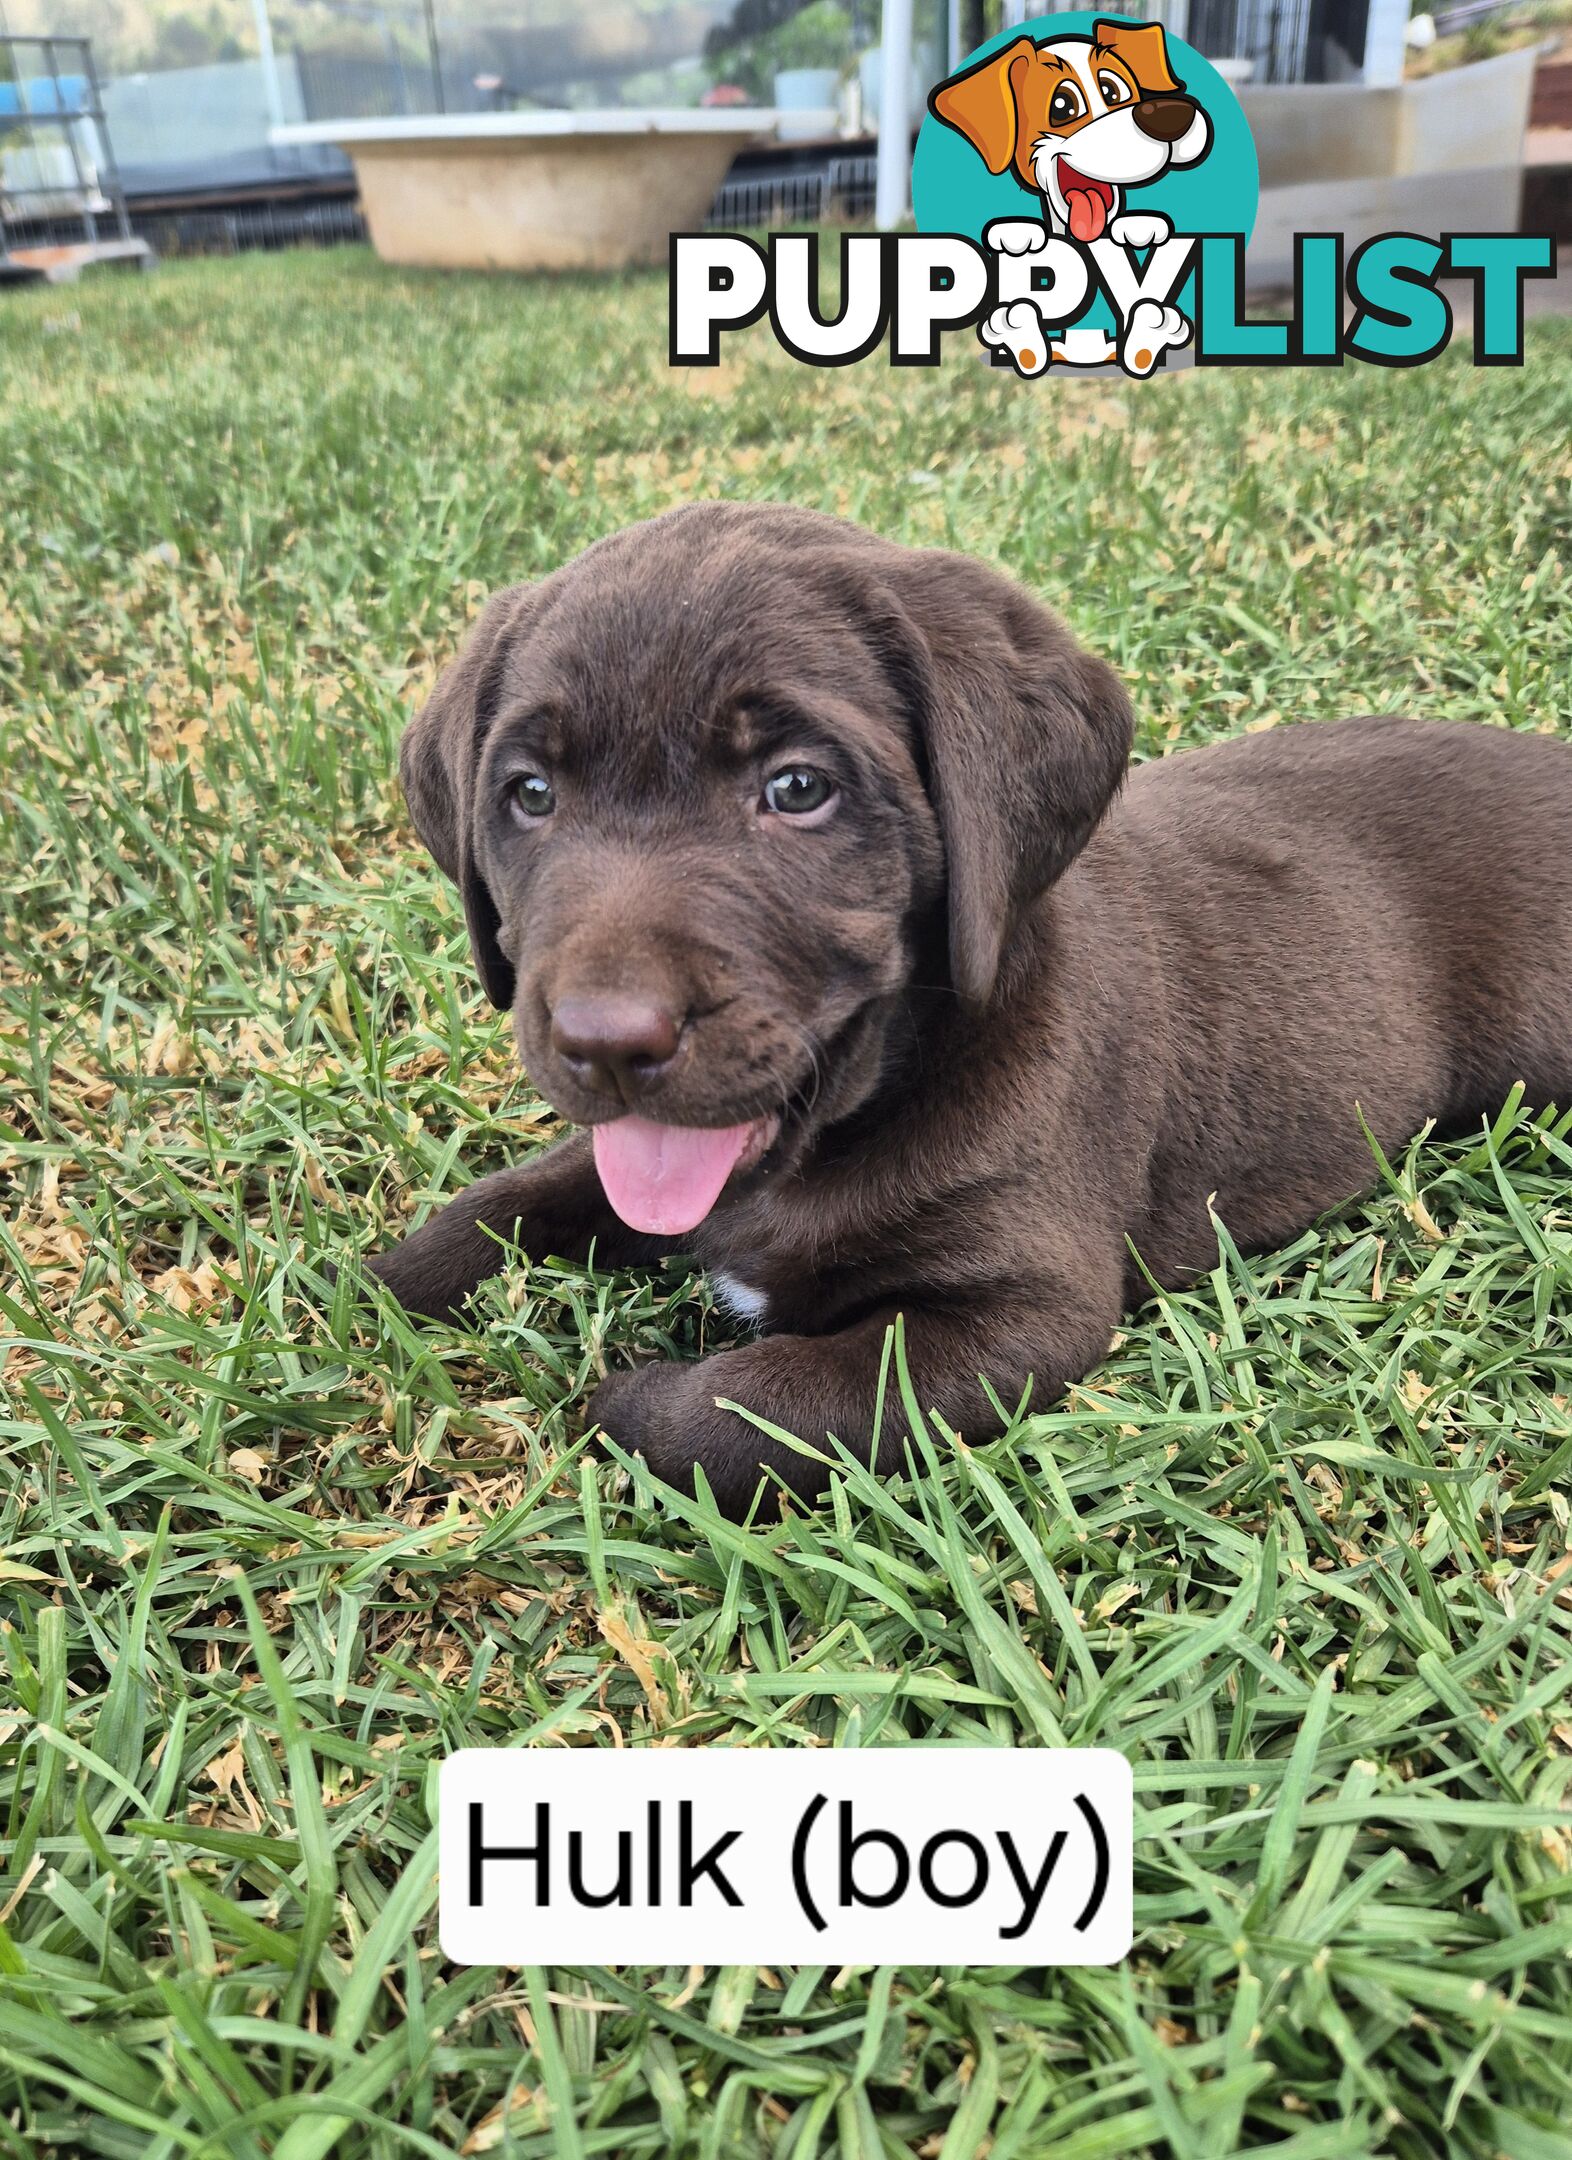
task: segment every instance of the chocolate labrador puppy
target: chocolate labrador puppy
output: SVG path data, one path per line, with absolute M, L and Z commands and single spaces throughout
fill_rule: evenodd
M 540 1090 L 582 1132 L 470 1187 L 373 1267 L 412 1311 L 451 1315 L 516 1239 L 529 1254 L 633 1265 L 692 1250 L 757 1338 L 692 1364 L 655 1363 L 607 1378 L 588 1407 L 594 1422 L 679 1484 L 700 1464 L 724 1506 L 746 1508 L 764 1469 L 810 1497 L 826 1475 L 728 1405 L 817 1443 L 830 1431 L 890 1468 L 902 1462 L 906 1423 L 890 1388 L 881 1433 L 871 1435 L 886 1328 L 902 1313 L 917 1396 L 973 1441 L 1000 1429 L 989 1394 L 1048 1402 L 1102 1358 L 1123 1309 L 1146 1290 L 1130 1247 L 1164 1285 L 1216 1263 L 1211 1205 L 1244 1247 L 1271 1247 L 1371 1181 L 1359 1111 L 1389 1149 L 1423 1125 L 1467 1126 L 1521 1079 L 1533 1104 L 1572 1100 L 1572 751 L 1558 741 L 1479 726 L 1374 718 L 1286 727 L 1126 770 L 1133 716 L 1121 683 L 1043 607 L 995 571 L 793 508 L 706 503 L 615 534 L 540 582 L 495 597 L 402 743 L 402 776 L 417 831 L 461 891 L 478 971 Z

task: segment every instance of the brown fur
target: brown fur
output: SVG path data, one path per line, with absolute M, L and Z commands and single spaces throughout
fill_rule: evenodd
M 973 1441 L 999 1430 L 979 1373 L 1011 1404 L 1030 1379 L 1046 1403 L 1102 1357 L 1123 1308 L 1145 1292 L 1128 1244 L 1161 1283 L 1178 1283 L 1216 1259 L 1209 1201 L 1244 1248 L 1271 1247 L 1370 1182 L 1357 1106 L 1388 1149 L 1433 1118 L 1446 1131 L 1491 1112 L 1517 1079 L 1540 1106 L 1572 1091 L 1572 752 L 1559 742 L 1486 727 L 1379 718 L 1286 727 L 1125 771 L 1132 714 L 1115 676 L 1023 591 L 969 559 L 901 548 L 839 522 L 787 508 L 706 504 L 616 534 L 548 578 L 495 599 L 403 744 L 404 783 L 420 834 L 461 886 L 483 982 L 514 1022 L 535 1085 L 574 1122 L 609 1114 L 551 1045 L 553 1003 L 587 995 L 655 997 L 685 1017 L 679 1054 L 653 1076 L 639 1109 L 668 1124 L 731 1125 L 785 1107 L 781 1140 L 680 1245 L 767 1298 L 767 1333 L 694 1364 L 652 1364 L 608 1378 L 590 1404 L 591 1418 L 679 1483 L 700 1463 L 727 1507 L 746 1506 L 763 1465 L 809 1496 L 824 1473 L 717 1403 L 728 1398 L 802 1437 L 868 1444 L 886 1327 L 903 1313 L 917 1395 Z M 602 1197 L 586 1133 L 470 1188 L 374 1266 L 412 1310 L 449 1314 L 501 1260 L 496 1232 L 536 1254 L 648 1263 L 670 1246 L 624 1228 Z M 842 804 L 819 830 L 753 814 L 764 775 L 810 753 L 842 780 Z M 501 807 L 499 780 L 520 763 L 550 767 L 560 805 L 547 830 L 527 831 Z M 904 1417 L 887 1405 L 877 1465 L 902 1461 Z

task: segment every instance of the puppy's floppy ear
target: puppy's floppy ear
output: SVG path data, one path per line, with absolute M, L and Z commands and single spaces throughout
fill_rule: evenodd
M 476 967 L 488 999 L 499 1010 L 512 1006 L 516 974 L 498 942 L 499 913 L 476 859 L 474 843 L 475 785 L 482 752 L 493 720 L 506 644 L 532 610 L 534 588 L 520 585 L 493 596 L 439 680 L 426 704 L 405 729 L 400 746 L 400 771 L 404 792 L 418 835 L 445 873 L 457 884 L 463 903 Z
M 984 1004 L 994 988 L 1004 951 L 1022 912 L 1064 871 L 1086 843 L 1120 784 L 1135 724 L 1129 698 L 1114 670 L 1082 649 L 1060 621 L 1007 578 L 965 557 L 913 551 L 896 586 L 919 647 L 918 693 L 930 788 L 946 850 L 951 980 L 965 1002 Z
M 933 89 L 929 103 L 934 116 L 964 136 L 980 152 L 991 174 L 1001 175 L 1012 163 L 1018 143 L 1019 125 L 1016 88 L 1022 69 L 1033 61 L 1037 50 L 1030 39 L 1023 37 Z
M 1181 90 L 1183 86 L 1171 73 L 1164 27 L 1158 22 L 1133 23 L 1099 20 L 1093 24 L 1093 45 L 1112 52 L 1128 66 L 1141 90 L 1146 93 L 1170 94 Z

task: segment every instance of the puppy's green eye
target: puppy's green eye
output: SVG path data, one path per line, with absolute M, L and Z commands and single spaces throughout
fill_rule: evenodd
M 766 782 L 763 792 L 763 806 L 771 811 L 791 815 L 803 815 L 826 807 L 835 796 L 836 789 L 829 777 L 817 769 L 806 767 L 790 767 L 777 772 Z
M 549 815 L 555 807 L 554 791 L 546 780 L 538 774 L 524 774 L 515 779 L 510 785 L 510 799 L 515 810 L 523 816 L 536 820 Z

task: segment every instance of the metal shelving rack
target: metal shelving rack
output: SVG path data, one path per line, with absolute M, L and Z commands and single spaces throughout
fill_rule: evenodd
M 31 36 L 0 34 L 0 88 L 15 87 L 17 111 L 0 110 L 0 151 L 21 137 L 30 147 L 52 135 L 65 143 L 71 176 L 68 184 L 42 179 L 35 185 L 7 185 L 0 174 L 0 282 L 34 281 L 69 282 L 94 263 L 118 262 L 146 269 L 156 260 L 149 245 L 132 233 L 89 39 L 75 36 Z M 12 247 L 10 229 L 26 224 L 47 228 L 47 236 Z M 61 239 L 57 228 L 80 224 L 81 238 Z

